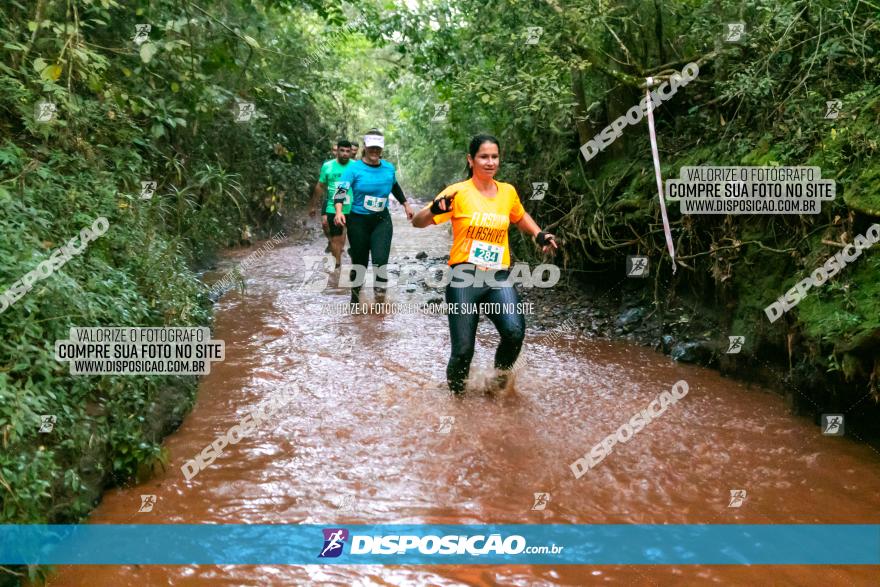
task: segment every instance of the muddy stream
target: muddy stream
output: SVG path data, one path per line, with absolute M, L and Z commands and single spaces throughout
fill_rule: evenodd
M 324 254 L 325 238 L 282 243 L 246 271 L 247 292 L 227 292 L 216 306 L 214 338 L 225 340 L 226 358 L 201 379 L 196 407 L 164 444 L 171 457 L 166 472 L 138 486 L 108 491 L 88 523 L 192 524 L 205 523 L 311 524 L 644 523 L 880 523 L 880 455 L 865 444 L 846 438 L 825 436 L 807 419 L 789 415 L 781 396 L 728 379 L 711 370 L 678 363 L 647 348 L 564 332 L 552 337 L 534 327 L 529 316 L 524 352 L 529 362 L 517 378 L 515 395 L 499 398 L 473 392 L 456 399 L 444 387 L 449 338 L 445 316 L 417 313 L 354 316 L 322 313 L 329 305 L 348 301 L 348 291 L 334 287 L 322 293 L 303 290 L 303 256 Z M 53 586 L 258 585 L 570 585 L 589 584 L 880 585 L 878 567 L 734 566 L 261 566 L 66 566 L 48 583 Z M 681 378 L 690 384 L 687 396 L 580 479 L 575 479 L 568 465 Z M 187 483 L 180 466 L 268 397 L 283 399 L 283 408 Z M 391 262 L 410 262 L 422 250 L 435 259 L 447 254 L 451 238 L 445 228 L 413 229 L 397 208 Z M 481 319 L 472 373 L 488 373 L 498 338 L 489 320 Z M 390 302 L 423 302 L 441 293 L 396 290 Z M 220 271 L 233 267 L 257 247 L 228 254 Z M 729 507 L 731 489 L 745 489 L 747 497 L 741 507 Z M 138 512 L 143 494 L 157 495 L 152 512 Z M 551 494 L 545 510 L 532 510 L 537 491 Z

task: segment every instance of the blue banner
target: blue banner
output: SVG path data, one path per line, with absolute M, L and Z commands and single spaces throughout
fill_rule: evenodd
M 324 564 L 449 564 L 628 565 L 763 565 L 776 564 L 827 565 L 880 565 L 880 525 L 610 525 L 348 525 L 328 526 L 306 525 L 130 525 L 91 524 L 85 525 L 0 525 L 0 564 L 249 564 L 283 565 Z

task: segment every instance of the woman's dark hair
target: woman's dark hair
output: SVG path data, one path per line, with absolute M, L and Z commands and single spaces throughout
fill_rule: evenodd
M 500 144 L 497 138 L 492 135 L 486 134 L 480 134 L 473 137 L 469 146 L 469 153 L 472 159 L 475 158 L 477 153 L 482 145 L 487 142 L 494 143 L 500 149 Z M 472 167 L 468 164 L 466 167 L 467 178 L 471 178 L 473 174 Z
M 376 128 L 372 128 L 366 132 L 365 135 L 371 135 L 384 136 L 382 132 L 378 129 Z

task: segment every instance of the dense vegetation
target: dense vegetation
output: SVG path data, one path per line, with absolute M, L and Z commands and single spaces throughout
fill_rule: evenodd
M 514 183 L 525 197 L 536 180 L 550 182 L 547 199 L 527 204 L 532 214 L 566 240 L 562 258 L 568 269 L 621 273 L 623 255 L 650 254 L 657 270 L 653 298 L 662 307 L 679 295 L 702 297 L 724 331 L 749 337 L 744 357 L 775 357 L 814 380 L 819 403 L 834 394 L 880 399 L 880 251 L 868 253 L 775 324 L 769 325 L 762 309 L 880 216 L 880 114 L 880 7 L 865 0 L 636 1 L 631 0 L 447 1 L 405 3 L 244 0 L 35 0 L 8 0 L 0 13 L 0 283 L 5 290 L 100 215 L 109 219 L 109 231 L 0 315 L 0 523 L 73 521 L 91 508 L 95 494 L 84 489 L 145 474 L 162 459 L 160 439 L 191 406 L 196 381 L 177 377 L 71 377 L 54 356 L 54 344 L 73 325 L 177 325 L 209 323 L 205 289 L 193 271 L 219 248 L 277 228 L 308 195 L 309 186 L 334 137 L 355 135 L 374 125 L 384 129 L 408 191 L 427 196 L 461 177 L 468 136 L 484 130 L 498 135 L 504 148 L 501 179 Z M 601 155 L 586 163 L 578 148 L 640 99 L 647 75 L 663 80 L 694 60 L 701 74 L 655 112 L 664 178 L 674 178 L 682 165 L 815 165 L 837 182 L 837 199 L 816 216 L 683 216 L 669 205 L 680 270 L 672 277 L 664 243 L 645 123 L 631 127 Z M 748 30 L 742 43 L 723 42 L 724 22 L 744 21 Z M 35 120 L 35 103 L 55 102 L 58 117 L 49 123 Z M 237 102 L 255 103 L 256 115 L 245 123 L 233 119 Z M 41 413 L 58 416 L 53 434 L 38 434 Z M 827 99 L 843 102 L 837 120 L 824 119 Z M 156 194 L 148 201 L 138 195 L 143 180 L 156 180 Z M 136 24 L 151 24 L 147 42 L 135 43 Z M 530 27 L 541 27 L 537 44 L 526 43 Z
M 161 461 L 160 437 L 189 410 L 195 391 L 194 377 L 70 377 L 67 364 L 54 360 L 54 340 L 66 338 L 71 325 L 155 326 L 205 324 L 208 320 L 206 292 L 192 269 L 218 248 L 279 227 L 292 204 L 303 200 L 315 169 L 326 156 L 336 130 L 322 121 L 344 118 L 332 94 L 334 80 L 311 73 L 302 60 L 320 40 L 319 30 L 333 28 L 311 9 L 295 19 L 285 7 L 258 9 L 247 2 L 139 2 L 43 0 L 4 3 L 0 25 L 0 277 L 4 291 L 101 215 L 109 220 L 108 231 L 0 315 L 0 523 L 75 520 L 90 509 L 103 481 L 123 481 Z M 55 121 L 36 121 L 35 105 L 39 100 L 56 103 Z M 238 101 L 255 103 L 256 113 L 249 122 L 236 122 L 233 115 Z M 41 414 L 57 416 L 52 434 L 38 434 Z M 136 25 L 150 22 L 149 41 L 134 43 Z M 155 196 L 141 200 L 141 181 L 157 181 Z

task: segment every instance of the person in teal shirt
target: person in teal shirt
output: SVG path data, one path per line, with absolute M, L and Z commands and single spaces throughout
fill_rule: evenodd
M 353 163 L 349 160 L 351 145 L 348 140 L 339 140 L 336 146 L 336 158 L 323 163 L 320 172 L 318 181 L 315 186 L 309 213 L 310 217 L 315 217 L 317 212 L 317 203 L 321 201 L 325 202 L 325 207 L 321 216 L 323 229 L 328 239 L 328 249 L 334 255 L 336 269 L 341 266 L 341 257 L 346 237 L 345 225 L 334 222 L 336 209 L 334 205 L 333 196 L 336 192 L 341 176 Z M 342 213 L 347 216 L 351 209 L 351 190 L 348 190 L 343 201 Z
M 353 267 L 349 278 L 353 283 L 357 277 L 357 267 L 363 267 L 365 273 L 371 258 L 375 271 L 376 302 L 384 302 L 387 279 L 387 267 L 393 231 L 391 219 L 387 204 L 391 193 L 403 205 L 409 221 L 414 215 L 396 179 L 396 170 L 390 162 L 381 159 L 385 138 L 378 129 L 372 129 L 365 134 L 362 160 L 354 162 L 344 171 L 334 195 L 335 224 L 347 227 L 350 246 L 350 254 Z M 351 303 L 359 303 L 360 286 L 352 286 Z M 352 197 L 350 213 L 346 215 L 344 211 L 346 197 Z

